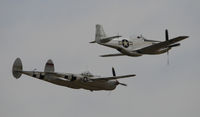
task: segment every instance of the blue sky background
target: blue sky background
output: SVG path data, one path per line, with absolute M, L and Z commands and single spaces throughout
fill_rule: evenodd
M 0 68 L 0 72 L 1 76 L 0 81 L 0 116 L 7 117 L 19 116 L 24 117 L 46 116 L 51 117 L 57 116 L 62 117 L 68 116 L 73 117 L 81 116 L 86 117 L 101 117 L 103 116 L 120 117 L 124 116 L 129 117 L 135 116 L 140 117 L 200 117 L 200 93 L 199 62 L 200 54 L 199 50 L 200 18 L 200 9 L 198 0 L 152 0 L 148 1 L 142 0 L 103 0 L 99 1 L 89 0 L 75 0 L 77 1 L 63 0 L 1 0 L 0 3 L 0 51 L 1 55 Z M 47 60 L 50 58 L 54 61 L 56 71 L 63 72 L 80 73 L 89 70 L 96 75 L 111 76 L 111 67 L 114 66 L 118 75 L 134 73 L 138 75 L 133 78 L 119 80 L 128 84 L 128 87 L 117 86 L 117 89 L 111 92 L 106 91 L 92 92 L 80 89 L 76 90 L 47 83 L 24 75 L 18 80 L 14 79 L 11 72 L 13 61 L 18 57 L 22 58 L 24 70 L 32 70 L 35 68 L 42 71 Z M 102 24 L 106 33 L 111 36 L 118 34 L 126 37 L 143 34 L 143 36 L 149 39 L 164 40 L 164 31 L 167 27 L 171 38 L 181 35 L 186 35 L 191 37 L 181 42 L 181 46 L 170 51 L 170 65 L 167 65 L 167 54 L 151 56 L 134 57 L 126 57 L 100 58 L 99 55 L 117 52 L 115 50 L 95 44 L 91 44 L 87 43 L 94 40 L 95 24 Z

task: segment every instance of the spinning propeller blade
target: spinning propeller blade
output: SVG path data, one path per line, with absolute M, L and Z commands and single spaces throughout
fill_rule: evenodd
M 117 85 L 127 86 L 127 84 L 121 83 L 117 80 L 116 82 L 116 86 Z
M 169 65 L 169 51 L 167 51 L 167 65 Z
M 112 72 L 113 76 L 116 76 L 115 70 L 113 66 L 112 68 Z
M 165 32 L 165 36 L 167 42 L 169 39 L 168 30 L 166 28 Z
M 128 86 L 126 85 L 128 84 L 121 83 L 117 80 L 116 81 L 116 85 Z M 116 73 L 114 67 L 112 67 L 112 72 L 113 76 L 116 76 Z
M 122 83 L 118 83 L 123 86 L 127 86 L 127 84 Z
M 165 31 L 165 40 L 168 41 L 169 40 L 169 36 L 167 28 Z M 169 65 L 169 51 L 167 51 L 167 65 Z

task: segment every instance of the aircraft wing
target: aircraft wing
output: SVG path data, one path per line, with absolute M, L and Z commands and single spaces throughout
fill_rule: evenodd
M 120 76 L 106 77 L 99 78 L 91 79 L 93 81 L 97 81 L 102 80 L 106 81 L 111 80 L 115 80 L 123 78 L 133 77 L 137 75 L 134 74 L 130 74 L 132 75 L 126 75 Z
M 54 72 L 43 72 L 48 75 L 52 75 L 60 77 L 62 75 L 60 73 Z
M 67 73 L 63 73 L 51 72 L 44 72 L 45 74 L 54 76 L 63 78 L 67 75 L 69 75 Z
M 102 57 L 106 57 L 119 56 L 124 56 L 124 54 L 120 53 L 114 53 L 116 54 L 112 54 L 100 55 Z
M 167 41 L 161 42 L 147 47 L 137 50 L 138 52 L 143 54 L 152 52 L 153 51 L 154 51 L 164 48 L 168 47 L 173 44 L 175 44 L 175 43 L 187 38 L 189 37 L 187 36 L 180 36 L 175 38 L 174 38 Z

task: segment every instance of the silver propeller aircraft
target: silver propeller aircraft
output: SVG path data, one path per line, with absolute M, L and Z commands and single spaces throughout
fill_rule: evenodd
M 168 30 L 165 31 L 165 36 L 166 40 L 164 41 L 149 40 L 143 37 L 142 35 L 134 38 L 125 38 L 121 36 L 118 35 L 116 36 L 107 37 L 103 29 L 102 25 L 97 24 L 96 27 L 95 41 L 89 42 L 92 43 L 97 43 L 101 45 L 116 49 L 117 50 L 121 53 L 109 54 L 105 55 L 101 55 L 101 57 L 121 56 L 125 55 L 134 57 L 141 56 L 145 54 L 152 55 L 161 54 L 167 52 L 172 48 L 178 46 L 180 46 L 180 43 L 176 43 L 178 42 L 189 37 L 190 36 L 179 36 L 175 38 L 171 39 L 169 39 L 168 32 Z
M 17 58 L 14 63 L 13 66 L 12 71 L 13 75 L 17 80 L 23 74 L 33 77 L 37 79 L 43 80 L 54 84 L 67 87 L 76 89 L 80 89 L 80 88 L 92 91 L 105 90 L 114 90 L 118 84 L 119 85 L 127 86 L 126 84 L 122 83 L 120 83 L 117 79 L 132 77 L 136 75 L 134 74 L 128 75 L 116 76 L 116 74 L 114 68 L 112 68 L 113 77 L 102 77 L 93 75 L 89 72 L 85 72 L 80 74 L 64 73 L 62 73 L 54 72 L 54 62 L 53 64 L 52 60 L 48 60 L 45 66 L 44 72 L 36 71 L 24 71 L 23 68 L 22 63 L 20 58 Z

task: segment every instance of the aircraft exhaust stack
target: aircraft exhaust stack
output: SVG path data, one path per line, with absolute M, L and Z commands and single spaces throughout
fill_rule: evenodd
M 17 58 L 14 62 L 12 70 L 13 75 L 16 79 L 21 78 L 19 77 L 23 74 L 21 73 L 23 69 L 22 63 L 20 58 Z

